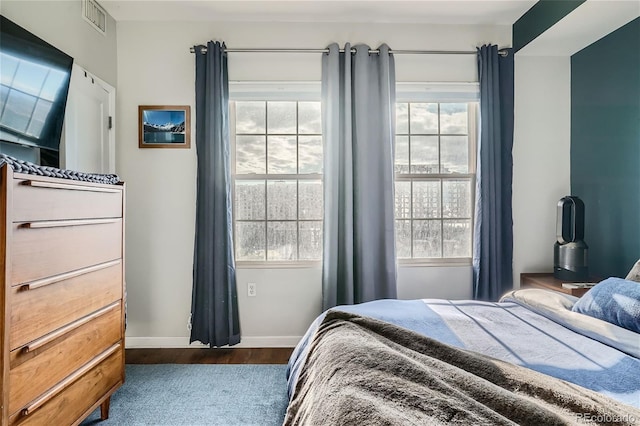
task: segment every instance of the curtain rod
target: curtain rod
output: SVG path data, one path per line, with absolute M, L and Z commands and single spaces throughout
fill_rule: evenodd
M 328 53 L 329 49 L 284 48 L 225 48 L 226 53 Z M 449 51 L 427 50 L 390 50 L 390 53 L 397 54 L 408 54 L 459 55 L 474 55 L 478 53 L 475 51 Z M 379 49 L 370 49 L 369 54 L 375 54 L 379 53 Z M 500 49 L 499 54 L 505 57 L 508 53 Z M 207 53 L 207 47 L 203 47 L 200 52 Z M 195 48 L 191 47 L 190 52 L 195 54 Z M 356 49 L 352 48 L 350 53 L 355 53 Z M 339 52 L 344 52 L 344 49 L 340 49 Z

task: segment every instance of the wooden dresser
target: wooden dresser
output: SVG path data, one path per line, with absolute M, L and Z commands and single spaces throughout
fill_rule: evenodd
M 110 395 L 124 382 L 124 283 L 123 276 L 124 184 L 108 185 L 14 173 L 10 166 L 5 165 L 0 168 L 2 227 L 0 234 L 0 250 L 3 290 L 0 294 L 0 355 L 1 425 L 77 425 L 100 405 L 103 420 L 108 417 Z

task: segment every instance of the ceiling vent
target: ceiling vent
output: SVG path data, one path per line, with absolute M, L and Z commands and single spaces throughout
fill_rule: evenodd
M 97 31 L 103 35 L 106 35 L 106 22 L 107 14 L 104 8 L 99 5 L 95 0 L 82 0 L 82 14 L 84 19 Z

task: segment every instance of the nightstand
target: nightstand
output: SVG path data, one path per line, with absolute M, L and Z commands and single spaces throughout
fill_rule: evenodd
M 578 297 L 580 297 L 586 293 L 589 289 L 588 288 L 570 289 L 563 288 L 561 284 L 568 281 L 554 278 L 553 273 L 521 273 L 520 278 L 520 288 L 538 288 L 556 291 Z

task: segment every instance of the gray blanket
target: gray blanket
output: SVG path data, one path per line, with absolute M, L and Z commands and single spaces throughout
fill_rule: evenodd
M 627 425 L 640 424 L 640 411 L 595 392 L 540 373 L 477 353 L 459 349 L 385 322 L 344 312 L 330 311 L 318 329 L 312 341 L 286 414 L 284 425 L 436 425 L 443 424 L 484 425 L 535 425 L 608 424 Z

